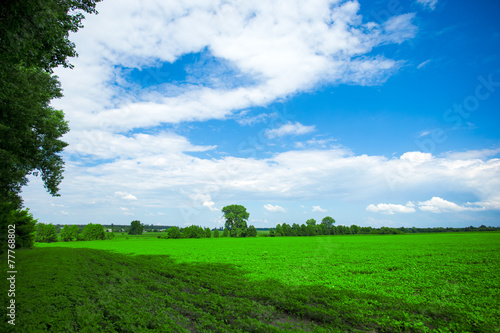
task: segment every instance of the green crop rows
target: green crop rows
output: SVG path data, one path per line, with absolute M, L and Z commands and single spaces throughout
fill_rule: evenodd
M 351 236 L 194 239 L 167 240 L 140 236 L 103 241 L 50 244 L 18 252 L 17 312 L 16 331 L 33 332 L 48 330 L 56 332 L 137 332 L 146 331 L 169 332 L 257 332 L 298 331 L 333 332 L 499 332 L 500 266 L 500 233 L 421 234 L 384 236 L 362 235 Z

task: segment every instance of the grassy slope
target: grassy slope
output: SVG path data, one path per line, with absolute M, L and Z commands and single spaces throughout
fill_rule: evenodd
M 18 322 L 26 331 L 51 328 L 57 331 L 126 331 L 135 332 L 148 329 L 160 331 L 254 331 L 269 332 L 274 330 L 345 331 L 454 331 L 491 332 L 498 331 L 500 233 L 469 233 L 465 234 L 438 234 L 420 235 L 300 237 L 239 239 L 197 239 L 163 240 L 151 237 L 119 237 L 110 241 L 59 243 L 18 253 Z

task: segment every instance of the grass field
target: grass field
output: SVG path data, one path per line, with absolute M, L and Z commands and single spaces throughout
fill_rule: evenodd
M 404 235 L 366 235 L 307 237 L 188 239 L 158 239 L 155 235 L 121 236 L 105 241 L 40 244 L 34 250 L 17 251 L 18 276 L 16 298 L 17 310 L 16 329 L 25 332 L 49 330 L 56 332 L 137 332 L 146 331 L 169 332 L 272 332 L 276 331 L 353 332 L 499 332 L 500 319 L 500 233 L 477 233 L 416 234 Z

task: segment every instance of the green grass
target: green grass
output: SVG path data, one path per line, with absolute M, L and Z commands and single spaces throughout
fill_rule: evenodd
M 18 290 L 16 294 L 18 328 L 28 332 L 40 330 L 93 332 L 188 331 L 248 332 L 299 331 L 330 332 L 499 332 L 500 266 L 500 233 L 484 233 L 450 234 L 373 235 L 231 239 L 159 239 L 149 235 L 117 237 L 109 241 L 39 244 L 37 249 L 17 252 Z

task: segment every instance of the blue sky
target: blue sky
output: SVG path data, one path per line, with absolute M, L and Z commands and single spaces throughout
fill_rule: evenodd
M 66 96 L 52 104 L 65 111 L 72 130 L 64 139 L 70 144 L 64 154 L 66 169 L 60 197 L 54 198 L 44 192 L 40 179 L 33 178 L 24 191 L 25 204 L 40 221 L 67 224 L 105 223 L 126 224 L 135 219 L 147 224 L 222 226 L 220 209 L 227 204 L 243 204 L 250 213 L 250 223 L 258 227 L 273 227 L 278 223 L 304 223 L 308 218 L 334 217 L 338 224 L 369 226 L 439 226 L 500 225 L 500 24 L 497 19 L 500 3 L 492 1 L 456 2 L 438 0 L 396 1 L 255 1 L 243 4 L 235 1 L 128 1 L 106 0 L 98 5 L 99 15 L 86 17 L 84 28 L 70 38 L 76 43 L 79 56 L 72 61 L 75 69 L 57 69 Z

